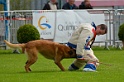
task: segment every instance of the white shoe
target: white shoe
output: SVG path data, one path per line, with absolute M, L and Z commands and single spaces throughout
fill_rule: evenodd
M 86 72 L 95 72 L 97 71 L 89 68 L 84 68 L 83 71 Z

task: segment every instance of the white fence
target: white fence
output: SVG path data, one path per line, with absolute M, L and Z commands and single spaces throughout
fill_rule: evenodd
M 123 15 L 124 10 L 119 9 L 117 10 L 99 9 L 97 10 L 92 9 L 94 10 L 86 10 L 87 11 L 80 10 L 59 10 L 55 11 L 47 10 L 28 10 L 16 11 L 12 11 L 8 12 L 0 11 L 0 25 L 1 23 L 0 30 L 0 45 L 4 45 L 3 40 L 5 39 L 10 40 L 10 42 L 14 43 L 18 43 L 17 41 L 16 34 L 18 29 L 21 25 L 28 24 L 33 24 L 37 27 L 35 24 L 36 22 L 37 21 L 33 22 L 35 18 L 36 20 L 40 18 L 38 18 L 36 19 L 37 15 L 34 16 L 34 14 L 38 13 L 42 14 L 38 17 L 44 16 L 46 16 L 46 19 L 43 19 L 43 21 L 46 21 L 50 23 L 54 28 L 57 28 L 58 26 L 58 24 L 60 24 L 64 26 L 69 26 L 74 27 L 73 30 L 68 30 L 68 33 L 72 33 L 75 27 L 79 24 L 83 22 L 87 22 L 91 23 L 92 22 L 96 22 L 96 24 L 103 23 L 105 23 L 108 27 L 108 32 L 105 36 L 99 37 L 96 39 L 95 43 L 99 43 L 102 44 L 107 42 L 107 45 L 104 46 L 111 45 L 115 45 L 115 41 L 118 41 L 118 31 L 119 25 L 123 23 L 124 19 L 124 15 Z M 64 36 L 60 38 L 62 40 L 59 42 L 63 43 L 66 43 L 68 39 L 68 37 L 64 39 L 63 37 L 65 37 L 68 34 L 64 33 L 65 32 L 59 32 L 56 30 L 58 29 L 54 29 L 54 31 L 52 31 L 53 37 L 54 38 L 44 38 L 47 39 L 53 39 L 53 40 L 58 42 L 56 39 L 56 35 L 57 36 L 57 40 L 60 36 L 60 35 Z M 90 14 L 88 16 L 86 12 L 86 11 Z M 8 16 L 5 15 L 5 13 L 8 13 Z M 59 36 L 58 36 L 57 31 L 58 33 L 60 33 Z M 63 35 L 63 34 L 66 34 L 66 35 Z M 43 36 L 42 34 L 41 37 Z M 104 19 L 103 17 L 104 15 Z

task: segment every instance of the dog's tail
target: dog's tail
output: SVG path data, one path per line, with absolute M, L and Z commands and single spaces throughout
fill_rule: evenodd
M 9 46 L 11 48 L 17 49 L 18 48 L 22 48 L 22 52 L 24 52 L 25 48 L 25 44 L 13 44 L 5 40 L 4 41 L 8 47 Z

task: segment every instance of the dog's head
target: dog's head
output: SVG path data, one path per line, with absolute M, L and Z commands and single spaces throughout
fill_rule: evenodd
M 76 50 L 72 48 L 71 47 L 69 51 L 68 52 L 68 53 L 71 59 L 72 58 L 76 58 L 77 56 L 76 54 Z
M 62 44 L 59 44 L 58 48 L 60 49 L 58 49 L 60 54 L 62 54 L 63 58 L 76 58 L 77 54 L 76 56 L 76 50 L 72 48 Z

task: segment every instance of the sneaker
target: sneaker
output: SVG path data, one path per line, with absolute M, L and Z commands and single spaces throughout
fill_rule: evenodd
M 71 66 L 69 66 L 68 70 L 70 71 L 74 71 L 75 69 Z
M 77 67 L 73 64 L 71 64 L 68 69 L 70 71 L 78 70 L 80 68 Z
M 83 71 L 86 72 L 95 72 L 97 71 L 89 68 L 84 68 Z

